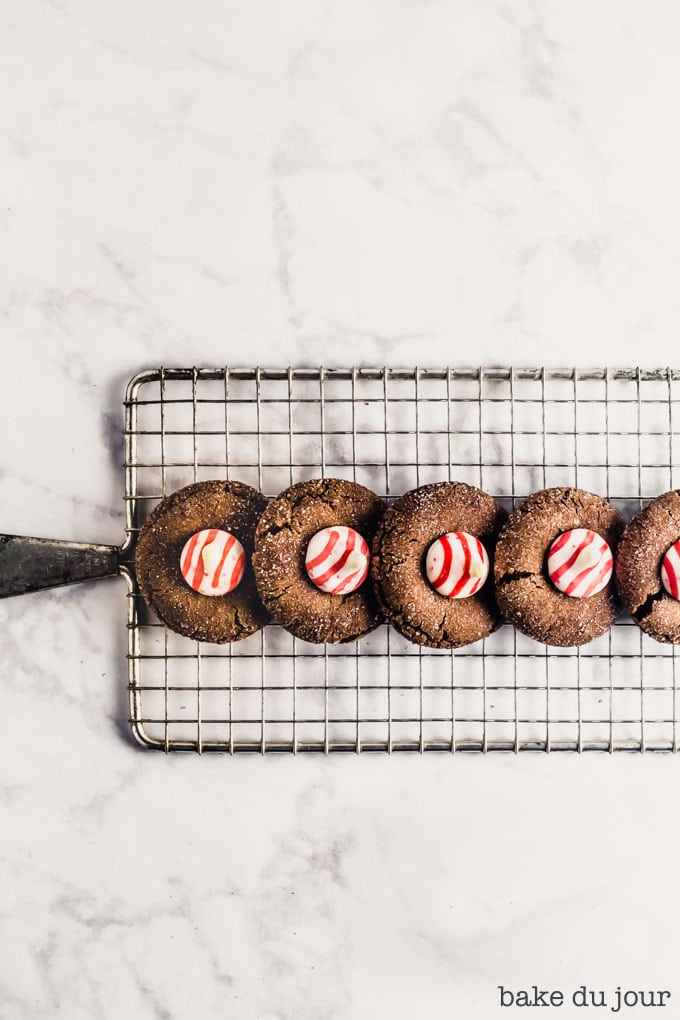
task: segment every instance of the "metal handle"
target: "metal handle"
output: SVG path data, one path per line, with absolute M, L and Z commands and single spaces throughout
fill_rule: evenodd
M 119 572 L 120 550 L 113 546 L 87 544 L 20 536 L 0 535 L 0 599 L 46 588 L 62 586 L 112 575 Z

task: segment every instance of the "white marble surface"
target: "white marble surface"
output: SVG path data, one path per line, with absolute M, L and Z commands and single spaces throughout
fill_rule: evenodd
M 121 408 L 124 382 L 135 370 L 160 364 L 269 363 L 678 363 L 675 342 L 680 324 L 677 107 L 679 11 L 674 3 L 390 0 L 133 3 L 1 0 L 0 71 L 5 99 L 0 114 L 1 530 L 117 544 L 123 534 Z M 4 1018 L 224 1018 L 248 1020 L 433 1016 L 502 1017 L 496 985 L 671 988 L 677 1013 L 677 762 L 672 758 L 498 756 L 238 759 L 144 754 L 125 735 L 124 582 L 113 580 L 2 602 L 0 1014 Z M 561 1016 L 594 1014 L 563 1006 Z

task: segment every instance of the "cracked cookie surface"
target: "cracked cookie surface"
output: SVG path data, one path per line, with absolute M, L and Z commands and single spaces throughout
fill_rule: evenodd
M 371 571 L 377 596 L 391 624 L 404 636 L 415 643 L 435 648 L 458 648 L 485 637 L 502 622 L 494 597 L 491 575 L 478 593 L 467 598 L 453 599 L 438 594 L 428 582 L 425 572 L 425 561 L 429 545 L 447 532 L 463 531 L 480 538 L 492 562 L 496 538 L 507 513 L 493 498 L 478 488 L 459 482 L 444 482 L 420 487 L 404 494 L 385 512 L 374 541 Z
M 255 528 L 267 501 L 262 494 L 245 483 L 214 480 L 189 485 L 165 498 L 157 505 L 141 527 L 135 551 L 135 567 L 138 584 L 147 603 L 169 628 L 189 638 L 214 643 L 224 643 L 245 638 L 262 627 L 269 617 L 258 595 L 251 565 Z M 184 544 L 193 533 L 208 528 L 217 528 L 231 532 L 240 542 L 246 554 L 246 564 L 242 580 L 235 590 L 224 596 L 206 596 L 195 591 L 183 580 L 179 560 Z
M 308 577 L 305 566 L 305 552 L 312 537 L 324 528 L 342 525 L 352 528 L 361 534 L 370 547 L 379 521 L 385 509 L 385 503 L 368 488 L 347 480 L 329 478 L 312 480 L 291 486 L 271 501 L 260 519 L 256 532 L 253 568 L 261 598 L 273 618 L 292 634 L 309 642 L 343 643 L 355 640 L 372 630 L 384 619 L 369 580 L 354 592 L 336 595 L 324 592 L 315 586 Z
M 659 496 L 633 518 L 626 528 L 619 545 L 616 566 L 617 581 L 623 606 L 645 633 L 663 643 L 680 644 L 680 602 L 667 593 L 662 583 L 660 573 L 661 563 L 667 550 L 680 536 L 680 491 L 674 490 Z
M 587 598 L 575 598 L 559 592 L 548 579 L 546 562 L 551 543 L 564 531 L 581 528 L 589 529 L 604 537 L 615 555 L 623 527 L 623 519 L 616 509 L 600 496 L 576 488 L 557 487 L 534 493 L 513 511 L 501 532 L 496 549 L 494 572 L 498 605 L 505 618 L 526 635 L 546 644 L 565 647 L 581 645 L 607 632 L 618 614 L 618 605 L 613 581 L 602 591 Z

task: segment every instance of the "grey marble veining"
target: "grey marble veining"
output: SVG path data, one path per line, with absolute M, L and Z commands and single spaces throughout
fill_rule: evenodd
M 0 6 L 0 67 L 9 100 L 0 113 L 1 500 L 2 531 L 116 544 L 123 540 L 122 401 L 126 380 L 143 366 L 195 364 L 673 363 L 680 314 L 676 40 L 680 19 L 674 4 L 443 2 L 220 3 L 115 5 L 64 0 Z M 677 1005 L 674 758 L 431 757 L 168 758 L 138 750 L 128 734 L 125 682 L 125 585 L 116 579 L 2 602 L 0 762 L 0 1014 L 4 1020 L 226 1017 L 243 1020 L 361 1020 L 370 1016 L 496 1016 L 498 985 L 670 987 Z

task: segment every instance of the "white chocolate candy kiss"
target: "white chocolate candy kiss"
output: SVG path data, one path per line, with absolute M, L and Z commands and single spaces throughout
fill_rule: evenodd
M 320 530 L 312 538 L 307 547 L 305 559 L 305 566 L 309 578 L 316 587 L 329 594 L 346 594 L 356 591 L 366 579 L 370 559 L 370 555 L 367 543 L 358 532 L 348 526 L 335 526 Z
M 661 579 L 664 588 L 669 595 L 676 600 L 680 600 L 680 539 L 670 546 L 663 558 L 661 568 Z
M 550 546 L 547 563 L 548 576 L 555 587 L 565 595 L 578 598 L 587 598 L 603 590 L 609 582 L 613 572 L 613 556 L 608 543 L 597 533 L 589 529 L 573 529 L 564 532 L 557 537 Z
M 489 557 L 483 545 L 476 537 L 464 532 L 450 532 L 435 540 L 429 547 L 426 558 L 426 573 L 428 581 L 440 595 L 450 598 L 465 598 L 475 594 L 480 590 L 487 578 L 489 570 Z
M 236 537 L 229 532 L 216 529 L 206 529 L 192 535 L 184 545 L 180 559 L 180 567 L 184 580 L 192 589 L 201 594 L 211 596 L 219 596 L 226 595 L 237 587 L 243 576 L 245 565 L 245 553 L 243 547 Z

